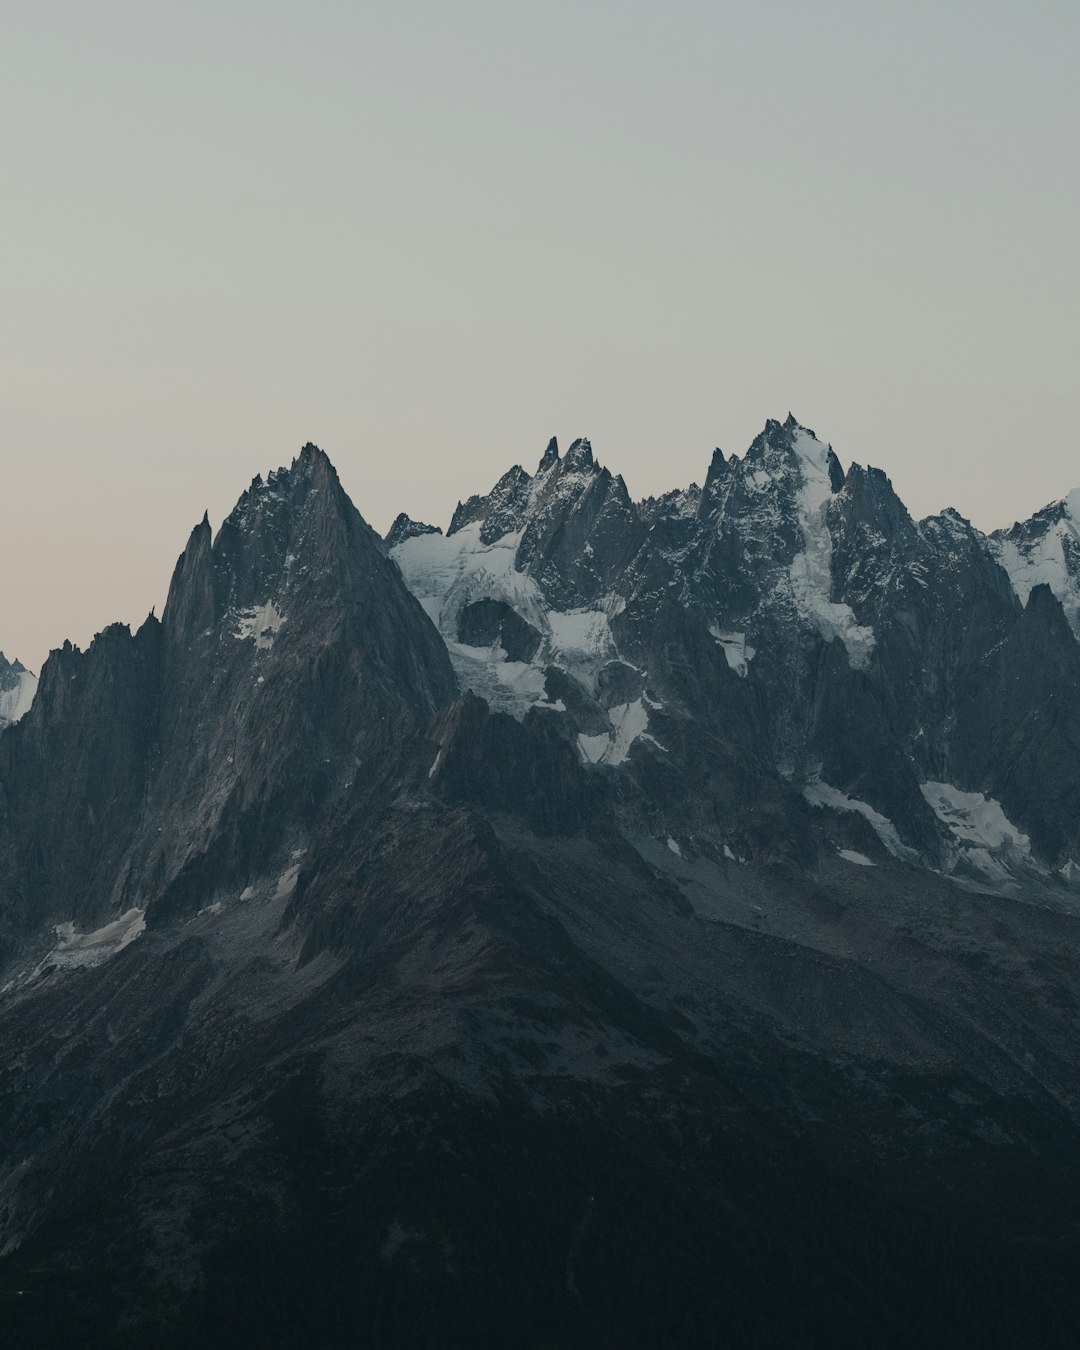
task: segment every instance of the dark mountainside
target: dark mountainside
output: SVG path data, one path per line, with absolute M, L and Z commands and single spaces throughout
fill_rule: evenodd
M 848 467 L 791 417 L 768 424 L 742 459 L 715 453 L 703 485 L 636 503 L 583 439 L 458 505 L 446 534 L 401 514 L 384 540 L 368 528 L 316 446 L 249 488 L 215 538 L 204 518 L 180 555 L 163 616 L 52 652 L 38 682 L 0 657 L 0 1321 L 10 1345 L 103 1350 L 336 1347 L 1072 1347 L 1080 1343 L 1080 645 L 1080 499 L 1072 496 L 991 537 L 952 512 L 914 522 L 879 469 Z

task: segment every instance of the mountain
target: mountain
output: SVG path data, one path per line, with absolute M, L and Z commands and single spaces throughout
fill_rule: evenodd
M 33 701 L 37 687 L 37 678 L 17 660 L 10 662 L 0 650 L 0 730 L 18 721 L 28 710 Z
M 1033 588 L 1040 584 L 1046 585 L 1060 602 L 1073 633 L 1080 635 L 1080 489 L 1039 511 L 1029 519 L 993 533 L 989 540 L 990 551 L 1008 574 L 1019 599 L 1026 604 Z
M 1064 761 L 1075 759 L 1071 717 L 1074 647 L 1060 633 L 1051 643 L 1063 664 L 1052 674 L 1035 656 L 1040 628 L 1051 623 L 1064 587 L 1033 608 L 1000 564 L 1000 547 L 953 511 L 915 523 L 880 470 L 841 466 L 831 449 L 791 418 L 769 423 L 741 460 L 715 453 L 704 486 L 638 505 L 579 440 L 562 460 L 553 440 L 532 477 L 516 465 L 489 494 L 459 505 L 447 535 L 422 534 L 393 540 L 390 551 L 408 585 L 444 636 L 460 682 L 494 707 L 521 718 L 529 709 L 558 714 L 559 729 L 591 764 L 618 767 L 639 786 L 642 829 L 693 836 L 693 847 L 752 856 L 802 852 L 809 832 L 791 788 L 823 812 L 859 817 L 871 826 L 868 849 L 996 885 L 1035 886 L 1068 878 L 1080 857 L 1075 790 Z M 1022 665 L 1008 675 L 1012 738 L 986 735 L 1005 651 Z M 758 793 L 774 800 L 788 822 L 780 831 L 771 816 L 757 838 Z M 1007 824 L 981 835 L 971 813 L 1000 813 Z M 1040 748 L 1017 763 L 1015 741 L 1028 742 L 1037 722 Z M 1012 843 L 1035 835 L 1038 849 Z M 1056 726 L 1041 733 L 1053 706 Z M 724 783 L 710 782 L 722 760 Z
M 1080 669 L 1067 501 L 989 538 L 954 511 L 915 522 L 880 469 L 849 465 L 792 416 L 768 423 L 742 458 L 715 453 L 702 483 L 637 503 L 582 438 L 459 503 L 445 533 L 401 514 L 383 540 L 363 521 L 319 448 L 251 485 L 215 536 L 204 516 L 178 560 L 163 615 L 50 653 L 28 712 L 0 733 L 0 1305 L 12 1342 L 24 1346 L 598 1346 L 1075 1345 L 1080 1339 L 1076 1211 L 1080 1150 Z

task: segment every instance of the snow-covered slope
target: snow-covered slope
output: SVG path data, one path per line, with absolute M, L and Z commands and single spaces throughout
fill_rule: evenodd
M 989 547 L 1007 573 L 1021 602 L 1026 604 L 1033 586 L 1046 583 L 1061 603 L 1073 632 L 1080 638 L 1080 489 L 1075 489 L 1062 499 L 1043 508 L 1028 519 L 993 533 L 989 538 Z
M 610 622 L 625 604 L 617 594 L 595 594 L 604 571 L 603 552 L 632 554 L 640 525 L 623 485 L 594 463 L 588 442 L 578 440 L 562 460 L 553 440 L 532 477 L 515 465 L 486 497 L 475 496 L 457 508 L 448 533 L 416 532 L 386 540 L 404 579 L 442 635 L 461 684 L 501 711 L 522 719 L 533 706 L 569 717 L 583 761 L 621 765 L 635 742 L 647 737 L 648 713 L 640 697 L 645 679 L 639 671 L 634 697 L 620 703 L 605 695 L 614 681 L 636 676 L 620 659 Z M 613 524 L 621 512 L 632 538 L 620 538 Z M 591 603 L 566 603 L 581 594 L 592 595 Z M 565 540 L 576 537 L 576 545 L 566 552 Z

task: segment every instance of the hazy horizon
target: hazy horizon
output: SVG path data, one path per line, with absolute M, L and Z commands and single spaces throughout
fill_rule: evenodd
M 0 502 L 0 649 L 37 669 L 49 648 L 161 607 L 176 554 L 206 507 L 216 526 L 254 475 L 289 461 L 306 439 L 326 448 L 361 513 L 381 531 L 400 509 L 445 527 L 456 498 L 483 491 L 515 460 L 533 468 L 549 436 L 586 436 L 637 498 L 702 479 L 714 444 L 741 455 L 768 417 L 796 416 L 851 461 L 883 467 L 916 517 L 953 505 L 985 530 L 1012 523 L 1080 484 L 1073 439 L 1080 187 L 1070 169 L 1080 96 L 1072 68 L 1080 11 L 1057 0 L 1005 8 L 965 1 L 870 11 L 852 1 L 651 5 L 635 1 L 521 10 L 480 0 L 453 5 L 321 4 L 275 11 L 240 0 L 163 12 L 116 0 L 89 9 L 61 0 L 13 13 L 0 59 L 6 179 L 0 394 L 5 414 Z

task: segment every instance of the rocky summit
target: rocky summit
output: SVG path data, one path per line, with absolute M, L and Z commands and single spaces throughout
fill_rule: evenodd
M 20 719 L 30 707 L 36 692 L 37 678 L 17 660 L 10 662 L 0 650 L 0 731 Z
M 954 510 L 914 521 L 880 469 L 849 465 L 792 416 L 768 424 L 742 457 L 715 452 L 700 485 L 637 502 L 581 438 L 459 503 L 445 532 L 401 514 L 383 539 L 364 522 L 320 448 L 253 482 L 215 536 L 204 517 L 181 552 L 161 619 L 103 629 L 85 652 L 66 642 L 35 677 L 0 656 L 0 1323 L 11 1346 L 156 1347 L 687 1347 L 1077 1346 L 1080 1332 L 1080 499 L 1074 494 L 989 537 Z

